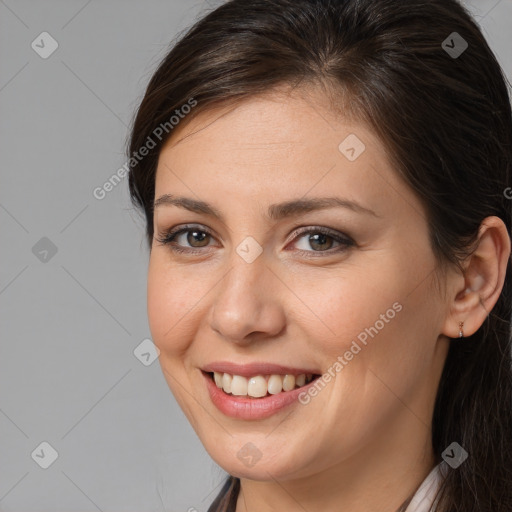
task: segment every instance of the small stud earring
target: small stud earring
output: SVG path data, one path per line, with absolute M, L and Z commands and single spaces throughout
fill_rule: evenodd
M 459 338 L 460 338 L 464 337 L 463 330 L 463 326 L 464 322 L 459 322 Z

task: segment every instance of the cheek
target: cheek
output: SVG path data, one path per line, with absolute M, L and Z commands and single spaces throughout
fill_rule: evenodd
M 168 263 L 162 255 L 153 253 L 150 259 L 147 284 L 147 298 L 148 320 L 150 329 L 154 342 L 164 354 L 176 354 L 185 350 L 190 343 L 191 335 L 191 323 L 197 313 L 197 303 L 205 288 L 204 284 L 198 283 L 189 270 L 182 268 L 169 268 Z
M 296 318 L 311 334 L 314 330 L 316 339 L 322 339 L 326 349 L 330 352 L 347 349 L 353 339 L 364 341 L 366 331 L 377 323 L 377 330 L 382 330 L 392 322 L 397 321 L 407 287 L 403 276 L 397 276 L 391 267 L 384 272 L 382 260 L 375 268 L 363 265 L 348 267 L 337 273 L 322 274 L 318 272 L 312 273 L 293 283 L 294 294 L 301 300 L 294 308 Z
M 384 372 L 402 389 L 406 383 L 405 374 L 412 375 L 418 369 L 428 363 L 428 352 L 433 350 L 439 316 L 429 274 L 435 263 L 427 256 L 422 258 L 417 254 L 402 255 L 376 252 L 368 255 L 362 264 L 348 266 L 336 275 L 322 275 L 317 272 L 307 278 L 295 281 L 294 293 L 302 300 L 295 310 L 295 318 L 312 339 L 322 340 L 317 347 L 323 354 L 326 367 L 332 367 L 340 356 L 344 357 L 344 365 L 361 369 L 365 367 Z M 365 372 L 357 372 L 352 376 L 357 380 L 364 379 Z M 339 363 L 332 371 L 341 371 Z

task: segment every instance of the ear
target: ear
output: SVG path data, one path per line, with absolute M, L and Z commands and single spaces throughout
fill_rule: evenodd
M 484 219 L 480 225 L 476 249 L 472 255 L 468 257 L 463 277 L 459 273 L 454 281 L 452 289 L 454 291 L 449 313 L 445 320 L 442 333 L 451 338 L 459 338 L 459 323 L 463 322 L 463 333 L 465 337 L 474 334 L 481 326 L 499 298 L 503 287 L 508 263 L 511 253 L 511 241 L 504 222 L 496 216 L 491 216 Z

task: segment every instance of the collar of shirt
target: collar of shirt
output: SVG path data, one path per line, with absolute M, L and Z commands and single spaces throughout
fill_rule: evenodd
M 430 511 L 436 497 L 437 492 L 443 479 L 442 468 L 442 463 L 435 466 L 422 483 L 414 495 L 410 503 L 405 512 L 428 512 Z M 435 510 L 435 505 L 432 509 Z

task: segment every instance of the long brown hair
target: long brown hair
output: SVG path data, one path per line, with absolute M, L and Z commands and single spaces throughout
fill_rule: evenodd
M 457 0 L 231 0 L 207 14 L 175 43 L 152 77 L 134 121 L 129 148 L 130 157 L 151 139 L 156 143 L 144 158 L 133 160 L 128 177 L 132 201 L 145 215 L 147 241 L 151 249 L 156 166 L 161 147 L 172 134 L 169 118 L 192 98 L 197 103 L 184 121 L 217 104 L 249 97 L 281 85 L 298 86 L 302 83 L 328 84 L 334 99 L 337 94 L 359 119 L 369 124 L 380 137 L 396 169 L 423 202 L 427 212 L 432 248 L 440 266 L 460 265 L 463 258 L 470 254 L 481 223 L 486 216 L 500 216 L 510 233 L 512 203 L 505 191 L 511 186 L 512 118 L 506 79 L 475 21 Z M 511 340 L 512 292 L 511 262 L 509 258 L 502 294 L 479 330 L 471 336 L 451 344 L 439 386 L 432 423 L 432 444 L 438 462 L 443 451 L 455 440 L 469 453 L 467 461 L 443 476 L 438 512 L 512 511 L 512 379 Z M 208 512 L 235 511 L 240 479 L 230 476 Z M 164 137 L 154 137 L 155 128 L 168 123 Z

